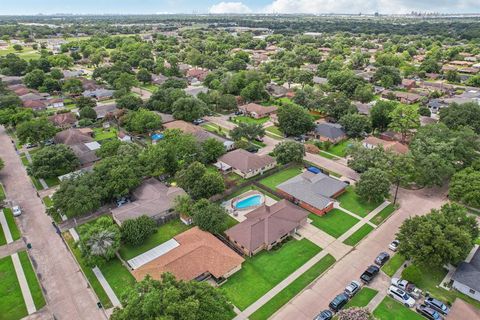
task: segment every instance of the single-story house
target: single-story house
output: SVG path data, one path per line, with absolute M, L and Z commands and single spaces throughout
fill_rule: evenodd
M 29 91 L 29 92 L 25 94 L 19 95 L 20 98 L 23 102 L 31 100 L 31 101 L 36 100 L 34 101 L 41 100 L 46 100 L 46 97 L 34 91 Z
M 452 277 L 453 282 L 452 287 L 464 294 L 480 302 L 480 250 L 477 246 L 473 255 L 469 256 L 466 261 L 460 263 Z
M 114 93 L 114 90 L 110 90 L 102 88 L 97 88 L 99 89 L 91 90 L 87 90 L 83 92 L 83 96 L 87 97 L 91 97 L 96 99 L 99 100 L 106 100 L 112 98 Z
M 244 114 L 256 119 L 258 119 L 270 116 L 272 114 L 276 113 L 278 109 L 278 107 L 274 106 L 267 106 L 265 107 L 255 103 L 250 103 L 238 107 L 238 109 L 244 113 Z
M 231 170 L 246 179 L 263 173 L 275 167 L 276 163 L 276 160 L 268 155 L 259 155 L 251 153 L 243 149 L 236 149 L 238 150 L 231 151 L 220 157 L 215 165 L 218 168 L 223 171 L 229 171 Z
M 44 101 L 40 100 L 25 100 L 23 101 L 23 105 L 26 109 L 27 108 L 34 110 L 45 110 L 46 108 L 46 104 Z
M 49 117 L 48 119 L 56 126 L 62 128 L 69 128 L 73 126 L 77 121 L 76 115 L 75 114 L 71 112 L 66 112 L 68 113 L 60 113 Z
M 87 167 L 92 165 L 100 159 L 96 154 L 95 150 L 97 150 L 100 146 L 92 137 L 91 133 L 87 132 L 84 132 L 80 129 L 71 128 L 66 130 L 59 132 L 54 136 L 54 142 L 57 144 L 64 144 L 70 146 L 74 153 L 77 157 L 82 167 Z
M 152 83 L 157 85 L 161 85 L 167 81 L 168 79 L 168 77 L 161 74 L 152 74 Z
M 47 108 L 63 108 L 64 106 L 64 100 L 61 98 L 51 98 L 46 101 Z
M 358 101 L 356 101 L 352 103 L 357 109 L 359 113 L 365 115 L 369 115 L 371 110 L 373 106 L 373 104 L 369 103 L 362 103 Z
M 402 79 L 402 87 L 408 90 L 412 89 L 416 87 L 416 81 L 413 79 Z
M 336 123 L 320 122 L 322 123 L 318 123 L 311 134 L 315 138 L 321 141 L 329 141 L 333 143 L 337 143 L 347 138 L 346 134 L 343 128 L 340 124 Z
M 266 89 L 272 97 L 276 98 L 280 98 L 285 97 L 288 92 L 288 88 L 287 90 L 285 87 L 278 85 L 274 83 L 269 83 L 266 85 Z
M 287 199 L 300 206 L 318 215 L 323 215 L 333 209 L 334 199 L 344 192 L 347 185 L 346 183 L 320 172 L 317 173 L 306 171 L 278 185 L 276 191 L 281 194 Z
M 132 192 L 132 202 L 123 205 L 112 210 L 113 219 L 120 225 L 125 221 L 130 219 L 134 219 L 144 215 L 151 217 L 157 220 L 161 220 L 164 216 L 173 211 L 174 203 L 175 198 L 186 194 L 184 190 L 178 187 L 170 187 L 154 178 L 150 178 L 146 180 Z
M 199 82 L 197 81 L 203 82 L 210 71 L 208 69 L 196 68 L 192 68 L 187 71 L 186 76 L 189 82 L 190 83 L 195 82 Z
M 183 90 L 188 95 L 195 97 L 200 93 L 206 93 L 208 92 L 208 88 L 203 86 L 189 86 Z
M 323 77 L 314 76 L 313 79 L 313 83 L 321 85 L 326 84 L 328 83 L 328 79 Z
M 210 138 L 212 138 L 222 143 L 227 151 L 233 150 L 234 146 L 234 142 L 232 141 L 205 130 L 200 126 L 193 125 L 192 123 L 189 123 L 182 120 L 177 120 L 169 122 L 163 124 L 164 128 L 169 129 L 178 129 L 185 133 L 191 134 L 196 137 L 196 138 L 200 143 Z
M 464 301 L 464 300 L 460 298 L 456 298 L 452 306 L 450 307 L 450 311 L 448 315 L 448 319 L 463 320 L 465 320 L 480 319 L 480 310 L 473 305 Z
M 84 71 L 82 70 L 63 70 L 62 72 L 65 79 L 74 78 L 80 77 L 84 75 Z
M 120 141 L 125 142 L 132 142 L 132 137 L 124 132 L 123 131 L 119 131 L 121 132 L 118 132 L 117 137 Z
M 384 90 L 381 94 L 383 98 L 387 98 L 392 94 L 394 95 L 396 99 L 402 103 L 407 104 L 412 104 L 416 103 L 420 101 L 422 97 L 419 94 L 406 92 L 396 91 Z
M 284 199 L 270 206 L 264 204 L 245 215 L 246 219 L 240 223 L 225 231 L 225 234 L 231 243 L 247 255 L 251 256 L 263 250 L 270 250 L 275 244 L 279 243 L 287 237 L 294 234 L 298 228 L 307 222 L 308 212 Z
M 405 154 L 408 152 L 409 148 L 405 145 L 397 141 L 390 141 L 381 139 L 373 136 L 369 136 L 362 141 L 362 145 L 366 148 L 369 149 L 373 149 L 379 146 L 383 146 L 384 150 L 388 150 L 399 154 Z
M 23 78 L 19 76 L 8 76 L 0 75 L 0 81 L 7 85 L 7 86 L 20 84 L 23 82 Z
M 158 253 L 159 256 L 145 264 L 133 270 L 132 273 L 136 280 L 140 281 L 148 275 L 156 280 L 160 280 L 162 273 L 169 272 L 173 274 L 177 279 L 186 281 L 195 280 L 201 281 L 211 279 L 218 283 L 222 282 L 236 272 L 240 270 L 244 259 L 238 254 L 210 233 L 200 230 L 197 226 L 177 235 L 172 239 L 168 241 L 168 244 L 163 251 Z
M 116 104 L 114 103 L 110 104 L 98 105 L 92 109 L 96 110 L 95 111 L 97 115 L 97 120 L 105 118 L 108 114 L 114 114 L 120 109 L 118 109 Z

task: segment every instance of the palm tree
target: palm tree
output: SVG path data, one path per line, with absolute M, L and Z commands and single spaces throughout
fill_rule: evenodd
M 111 250 L 116 241 L 116 234 L 109 230 L 102 230 L 98 232 L 93 234 L 92 234 L 90 238 L 85 242 L 87 246 L 90 250 L 91 255 L 100 256 L 107 258 L 111 257 L 113 252 Z

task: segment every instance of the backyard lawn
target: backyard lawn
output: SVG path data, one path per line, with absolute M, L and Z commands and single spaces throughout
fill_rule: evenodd
M 374 230 L 372 226 L 368 224 L 365 224 L 361 227 L 343 242 L 343 243 L 347 245 L 354 246 L 370 233 L 370 232 Z
M 315 214 L 310 214 L 309 217 L 312 221 L 312 225 L 324 231 L 334 237 L 337 238 L 347 231 L 357 223 L 360 221 L 352 216 L 338 209 L 334 209 L 329 212 L 323 216 L 319 216 Z
M 380 205 L 382 203 L 370 203 L 362 200 L 355 192 L 355 188 L 349 185 L 346 189 L 346 192 L 339 196 L 337 199 L 340 203 L 340 206 L 351 212 L 363 217 L 367 216 L 370 212 Z
M 18 253 L 20 261 L 22 265 L 25 275 L 36 309 L 39 310 L 45 305 L 45 300 L 38 280 L 27 253 L 26 251 L 22 251 Z
M 215 124 L 209 123 L 205 123 L 201 125 L 201 127 L 208 131 L 213 133 L 218 134 L 225 136 L 228 136 L 229 132 L 230 131 L 226 129 Z
M 386 219 L 395 211 L 395 206 L 392 204 L 390 204 L 382 210 L 371 219 L 370 221 L 375 224 L 378 225 L 384 221 Z
M 352 141 L 350 140 L 347 140 L 340 142 L 331 146 L 327 151 L 326 149 L 327 152 L 335 155 L 339 157 L 345 157 L 346 155 L 347 148 L 352 144 Z
M 352 307 L 363 307 L 367 306 L 370 301 L 375 297 L 378 292 L 378 291 L 367 287 L 363 287 L 347 304 L 344 308 L 346 309 Z
M 53 206 L 53 201 L 51 197 L 49 196 L 47 196 L 42 199 L 46 207 L 48 208 Z
M 0 319 L 5 320 L 17 320 L 23 318 L 28 314 L 21 291 L 21 290 L 15 271 L 12 259 L 9 255 L 7 257 L 0 259 L 0 309 Z
M 396 301 L 389 297 L 385 297 L 380 304 L 374 311 L 373 314 L 377 319 L 382 320 L 422 320 L 426 319 L 419 314 Z
M 122 244 L 119 252 L 121 256 L 124 260 L 129 260 L 159 245 L 169 240 L 178 234 L 190 228 L 178 219 L 176 220 L 172 220 L 163 225 L 158 228 L 156 233 L 152 235 L 141 245 L 136 247 L 128 245 Z
M 293 272 L 322 250 L 322 249 L 306 239 L 300 240 L 291 240 L 283 245 L 279 250 L 263 251 L 252 257 L 247 258 L 243 264 L 242 269 L 230 277 L 226 283 L 221 286 L 221 288 L 234 305 L 243 310 L 262 296 Z
M 4 208 L 3 211 L 13 239 L 14 241 L 20 239 L 21 235 L 21 234 L 15 222 L 15 218 L 14 218 L 12 210 L 9 208 Z
M 265 129 L 267 135 L 275 139 L 283 139 L 284 135 L 279 129 L 278 127 L 274 126 L 270 126 Z
M 398 253 L 397 253 L 381 268 L 384 273 L 391 277 L 393 277 L 393 276 L 396 272 L 402 265 L 405 261 L 405 257 Z
M 129 271 L 121 262 L 118 258 L 115 258 L 100 267 L 99 268 L 114 292 L 121 301 L 122 296 L 127 292 L 127 290 L 135 284 L 135 279 Z
M 95 128 L 93 129 L 94 133 L 94 137 L 95 141 L 100 141 L 102 140 L 116 138 L 117 134 L 117 130 L 115 128 L 111 128 L 107 130 L 106 130 L 102 128 Z
M 324 257 L 299 277 L 281 291 L 260 308 L 248 318 L 252 320 L 265 320 L 267 319 L 305 288 L 323 273 L 333 264 L 335 263 L 335 258 L 329 254 Z
M 302 172 L 303 167 L 299 166 L 295 166 L 278 172 L 263 179 L 259 181 L 261 183 L 260 184 L 264 185 L 269 188 L 275 190 L 278 185 L 296 176 Z

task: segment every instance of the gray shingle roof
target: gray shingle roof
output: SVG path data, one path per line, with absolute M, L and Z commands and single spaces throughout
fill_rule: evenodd
M 316 208 L 322 209 L 326 207 L 333 201 L 331 197 L 346 187 L 346 183 L 328 176 L 322 173 L 315 174 L 311 172 L 308 171 L 296 176 L 277 186 L 278 189 L 287 193 L 299 200 L 300 200 Z
M 321 123 L 317 124 L 314 130 L 317 134 L 328 138 L 335 139 L 339 138 L 340 137 L 345 136 L 345 132 L 340 124 L 338 124 L 323 122 L 325 123 Z
M 462 262 L 458 267 L 454 274 L 453 273 L 452 279 L 473 289 L 480 292 L 480 249 L 477 249 L 476 253 L 473 256 L 470 262 Z

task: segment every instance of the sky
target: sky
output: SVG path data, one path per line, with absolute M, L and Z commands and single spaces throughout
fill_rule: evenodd
M 412 11 L 450 13 L 480 13 L 480 0 L 235 0 L 231 1 L 211 0 L 0 0 L 0 15 L 7 15 L 47 14 L 60 13 L 87 14 L 102 14 L 106 13 L 123 14 L 192 13 L 275 13 L 368 13 L 378 12 L 386 14 L 397 13 L 408 13 Z

